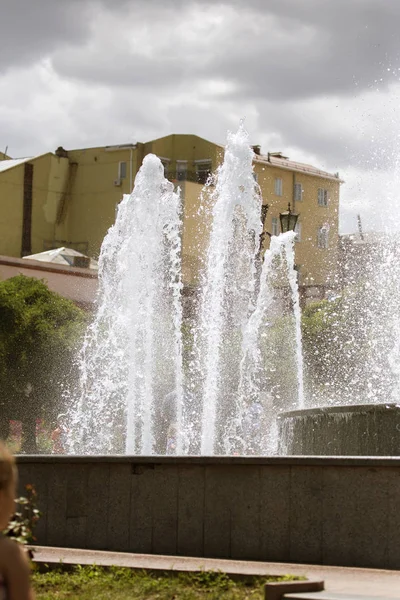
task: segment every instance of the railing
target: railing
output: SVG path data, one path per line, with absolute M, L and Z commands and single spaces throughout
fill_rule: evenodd
M 186 181 L 198 183 L 204 185 L 207 181 L 212 171 L 202 171 L 198 172 L 188 171 L 168 171 L 166 174 L 167 179 L 173 182 Z

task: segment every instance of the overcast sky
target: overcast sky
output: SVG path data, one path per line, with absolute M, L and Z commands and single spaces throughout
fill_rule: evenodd
M 235 130 L 243 117 L 253 144 L 261 144 L 263 153 L 281 150 L 293 159 L 307 162 L 339 174 L 346 180 L 341 192 L 341 232 L 357 230 L 356 215 L 360 212 L 364 230 L 379 229 L 389 219 L 394 225 L 390 210 L 397 209 L 400 180 L 396 168 L 400 129 L 400 0 L 224 0 L 218 1 L 162 0 L 2 0 L 0 24 L 1 55 L 0 66 L 0 149 L 16 157 L 53 150 L 60 145 L 71 148 L 144 141 L 172 133 L 193 133 L 219 143 L 225 143 L 227 129 Z

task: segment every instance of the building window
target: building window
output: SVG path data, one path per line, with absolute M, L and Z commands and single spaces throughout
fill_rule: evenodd
M 317 243 L 318 248 L 323 249 L 327 249 L 328 247 L 328 235 L 329 231 L 327 226 L 322 226 L 318 228 Z
M 196 176 L 197 182 L 202 184 L 206 184 L 208 179 L 211 174 L 212 169 L 212 165 L 211 160 L 203 160 L 205 161 L 200 161 L 196 162 Z
M 295 242 L 301 242 L 301 223 L 300 223 L 297 221 L 295 229 Z
M 295 183 L 294 186 L 294 200 L 295 202 L 300 201 L 302 201 L 302 192 L 303 192 L 301 183 Z
M 282 178 L 275 178 L 275 187 L 274 185 L 275 191 L 275 195 L 282 196 L 283 185 Z
M 328 190 L 321 188 L 319 188 L 318 191 L 318 205 L 320 206 L 324 206 L 324 207 L 328 206 Z
M 187 177 L 187 161 L 177 161 L 176 170 L 176 179 L 179 181 L 185 181 Z
M 271 231 L 272 235 L 276 236 L 279 235 L 279 220 L 277 217 L 273 217 L 272 220 Z
M 125 162 L 119 162 L 118 171 L 118 178 L 121 179 L 125 179 L 127 175 L 127 163 Z

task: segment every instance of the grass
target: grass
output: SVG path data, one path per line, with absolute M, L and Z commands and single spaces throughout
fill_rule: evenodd
M 187 574 L 156 574 L 143 571 L 134 571 L 124 568 L 103 568 L 95 566 L 87 567 L 77 566 L 71 572 L 63 569 L 51 570 L 43 573 L 33 572 L 32 579 L 37 600 L 71 599 L 78 600 L 119 600 L 137 599 L 156 600 L 263 600 L 263 584 L 269 581 L 292 580 L 297 578 L 289 576 L 275 578 L 269 577 L 259 577 L 246 581 L 234 581 L 222 572 L 206 571 Z

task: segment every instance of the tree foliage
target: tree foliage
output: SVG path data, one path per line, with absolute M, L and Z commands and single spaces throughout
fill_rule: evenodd
M 62 389 L 71 374 L 72 361 L 85 320 L 84 312 L 68 300 L 49 290 L 44 281 L 19 275 L 13 278 L 0 282 L 0 384 L 1 394 L 0 417 L 4 425 L 10 419 L 21 420 L 24 424 L 25 438 L 31 438 L 27 445 L 34 446 L 34 427 L 37 418 L 53 418 L 61 406 Z
M 316 396 L 329 402 L 348 401 L 353 401 L 363 397 L 367 380 L 365 371 L 370 351 L 370 331 L 365 321 L 365 316 L 360 304 L 363 297 L 362 290 L 355 286 L 345 290 L 340 296 L 330 301 L 326 300 L 312 303 L 303 310 L 302 319 L 303 348 L 309 397 Z

